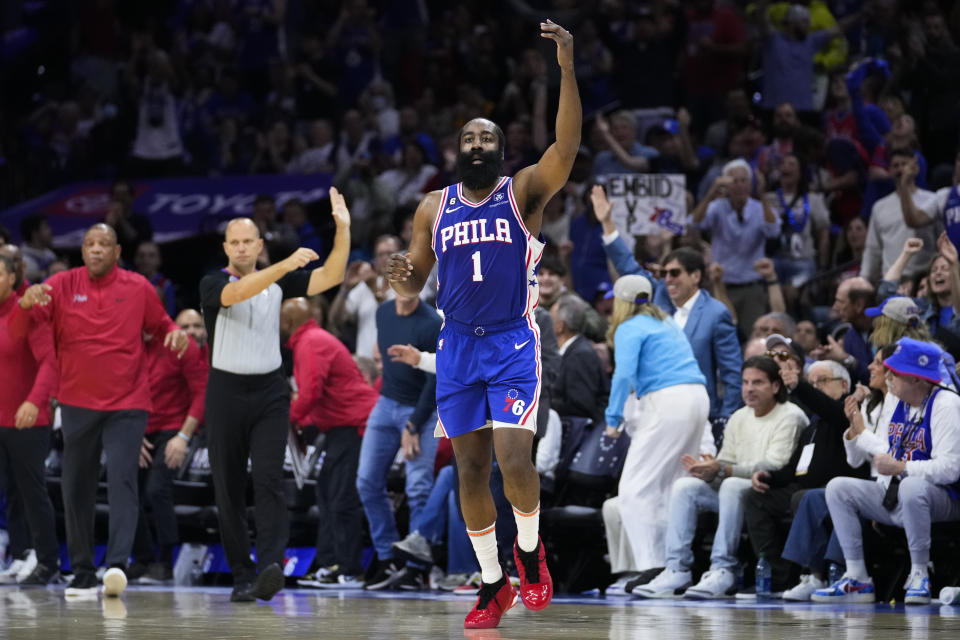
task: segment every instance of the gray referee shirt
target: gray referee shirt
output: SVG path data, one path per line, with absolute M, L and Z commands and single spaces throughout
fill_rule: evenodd
M 281 305 L 284 299 L 306 296 L 311 273 L 307 271 L 295 271 L 287 274 L 253 297 L 228 307 L 221 304 L 221 294 L 224 287 L 240 278 L 223 269 L 218 272 L 209 274 L 202 279 L 199 286 L 203 316 L 209 338 L 211 363 L 212 368 L 231 373 L 252 375 L 269 373 L 280 368 L 282 363 L 280 348 L 279 323 Z

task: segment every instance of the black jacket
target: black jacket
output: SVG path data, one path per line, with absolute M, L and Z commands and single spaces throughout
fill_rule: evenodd
M 573 416 L 590 418 L 598 424 L 602 424 L 609 394 L 609 381 L 603 369 L 602 362 L 587 338 L 579 334 L 563 354 L 559 374 L 553 385 L 551 396 L 551 407 L 561 416 Z

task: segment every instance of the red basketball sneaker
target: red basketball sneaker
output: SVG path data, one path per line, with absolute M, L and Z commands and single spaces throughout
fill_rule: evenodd
M 487 629 L 497 627 L 503 614 L 514 605 L 516 598 L 516 591 L 511 584 L 505 571 L 502 578 L 494 584 L 481 583 L 477 603 L 465 618 L 464 627 L 468 629 Z
M 541 610 L 548 606 L 552 598 L 553 592 L 552 580 L 549 573 L 545 557 L 545 550 L 542 540 L 538 537 L 538 546 L 536 550 L 531 552 L 522 552 L 515 541 L 514 550 L 514 556 L 520 580 L 520 598 L 529 610 Z

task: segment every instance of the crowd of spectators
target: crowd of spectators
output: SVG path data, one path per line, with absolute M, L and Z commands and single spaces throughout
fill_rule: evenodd
M 642 273 L 653 283 L 652 300 L 684 330 L 706 382 L 712 438 L 734 477 L 754 549 L 775 558 L 777 587 L 788 589 L 802 566 L 801 595 L 826 586 L 826 555 L 805 555 L 781 540 L 751 511 L 806 514 L 797 491 L 822 490 L 831 478 L 873 459 L 854 453 L 814 482 L 794 477 L 805 444 L 817 441 L 817 456 L 839 451 L 840 439 L 864 430 L 846 397 L 863 403 L 869 431 L 887 428 L 865 389 L 882 398 L 889 390 L 873 371 L 875 355 L 904 337 L 937 342 L 947 354 L 960 357 L 960 267 L 957 256 L 960 233 L 960 10 L 950 2 L 878 0 L 784 2 L 703 0 L 496 2 L 251 0 L 147 3 L 92 0 L 63 7 L 54 2 L 30 3 L 16 15 L 24 43 L 12 62 L 23 89 L 4 93 L 0 205 L 10 205 L 77 179 L 116 180 L 105 220 L 117 230 L 125 265 L 149 278 L 170 315 L 197 299 L 196 280 L 171 281 L 161 270 L 177 257 L 152 242 L 150 220 L 132 205 L 135 180 L 155 177 L 327 173 L 346 198 L 353 218 L 353 258 L 338 294 L 309 300 L 315 322 L 346 344 L 367 381 L 377 384 L 386 354 L 378 334 L 382 311 L 394 298 L 382 275 L 386 259 L 409 242 L 412 213 L 423 194 L 456 180 L 457 129 L 473 116 L 488 116 L 504 128 L 504 167 L 508 175 L 534 162 L 549 143 L 559 81 L 549 44 L 536 41 L 534 25 L 546 13 L 575 34 L 576 72 L 584 107 L 584 141 L 567 185 L 545 206 L 543 230 L 548 245 L 539 272 L 541 308 L 550 310 L 558 345 L 544 388 L 555 420 L 541 420 L 542 443 L 558 444 L 557 425 L 570 416 L 602 421 L 615 365 L 605 336 L 617 276 Z M 689 217 L 684 233 L 632 236 L 613 222 L 603 189 L 607 176 L 634 172 L 684 175 Z M 757 448 L 724 459 L 725 424 L 745 403 L 753 410 L 764 402 L 747 398 L 747 370 L 804 410 L 790 428 L 792 445 L 772 458 Z M 332 240 L 333 222 L 313 207 L 263 194 L 250 214 L 267 243 L 261 264 L 276 262 L 300 245 L 322 256 Z M 66 267 L 70 258 L 54 253 L 48 223 L 33 215 L 20 228 L 26 279 L 35 283 Z M 639 587 L 667 571 L 689 572 L 688 560 L 638 566 L 622 553 L 616 563 L 611 541 L 612 569 Z M 394 531 L 368 504 L 383 488 L 359 484 L 366 516 L 390 530 L 376 545 L 382 560 L 392 560 Z M 421 486 L 414 497 L 421 530 L 434 510 L 445 511 L 447 490 L 435 502 Z M 717 570 L 730 571 L 741 524 L 723 521 L 728 538 Z M 829 483 L 820 510 L 840 508 L 842 484 Z M 688 585 L 690 575 L 682 575 L 647 591 L 652 596 Z M 717 489 L 727 466 L 691 474 Z M 552 478 L 557 457 L 540 450 L 537 468 Z M 729 575 L 715 572 L 707 596 L 731 587 Z M 337 582 L 336 570 L 317 565 L 312 582 Z M 774 486 L 780 501 L 740 498 Z M 780 368 L 743 365 L 772 356 Z M 436 291 L 425 290 L 420 305 L 431 306 Z M 847 514 L 843 553 L 853 539 Z M 378 584 L 392 585 L 382 563 Z M 859 564 L 850 576 L 867 580 Z

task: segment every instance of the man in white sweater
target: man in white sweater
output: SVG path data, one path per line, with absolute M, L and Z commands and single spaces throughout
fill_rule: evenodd
M 632 594 L 645 598 L 670 598 L 682 592 L 688 598 L 707 599 L 723 597 L 735 589 L 736 576 L 733 569 L 738 564 L 737 553 L 743 522 L 743 497 L 751 487 L 751 477 L 755 471 L 780 469 L 789 461 L 800 433 L 809 423 L 801 408 L 787 401 L 787 393 L 777 365 L 770 357 L 758 356 L 747 359 L 742 368 L 742 396 L 746 406 L 733 413 L 726 425 L 723 446 L 717 457 L 702 454 L 700 461 L 686 455 L 681 459 L 690 476 L 677 480 L 672 487 L 666 538 L 666 568 L 648 584 L 635 587 Z M 694 559 L 692 546 L 699 511 L 717 511 L 719 518 L 711 555 L 711 567 L 693 588 L 691 569 Z
M 884 361 L 888 391 L 900 399 L 891 417 L 885 444 L 881 436 L 865 431 L 856 437 L 859 449 L 875 454 L 872 459 L 878 475 L 875 481 L 836 477 L 826 486 L 826 501 L 847 567 L 846 573 L 834 584 L 814 592 L 811 599 L 816 602 L 872 602 L 876 599 L 873 581 L 867 574 L 863 552 L 861 518 L 904 528 L 906 534 L 912 566 L 906 585 L 906 604 L 927 604 L 931 599 L 927 565 L 929 561 L 931 522 L 960 520 L 960 395 L 941 387 L 941 350 L 936 345 L 902 337 L 894 354 Z
M 890 169 L 895 181 L 900 185 L 899 189 L 874 203 L 871 213 L 864 252 L 861 263 L 860 275 L 874 283 L 878 282 L 898 257 L 907 239 L 916 237 L 924 241 L 924 249 L 913 257 L 903 271 L 903 275 L 910 276 L 925 268 L 936 249 L 936 240 L 939 232 L 935 215 L 931 214 L 936 198 L 935 193 L 917 188 L 913 180 L 904 180 L 914 158 L 914 151 L 897 149 L 891 152 Z M 914 207 L 905 211 L 901 201 L 908 199 L 913 203 Z

